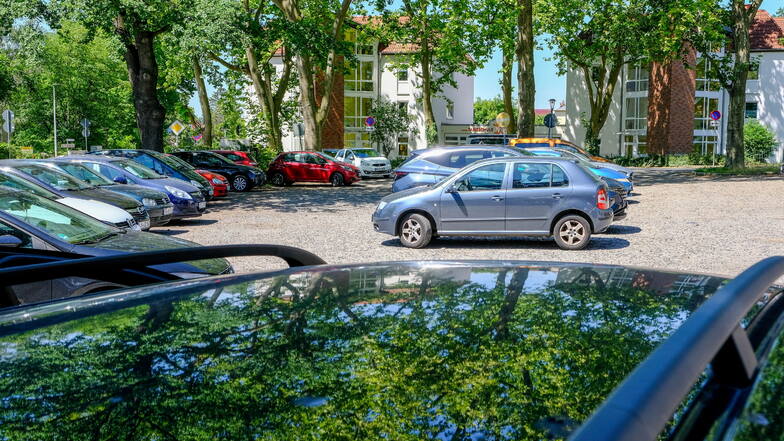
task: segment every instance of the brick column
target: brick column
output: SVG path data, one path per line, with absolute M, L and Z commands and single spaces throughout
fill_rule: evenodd
M 696 78 L 696 51 L 691 47 L 686 47 L 681 59 L 664 64 L 660 63 L 652 63 L 650 71 L 648 96 L 649 100 L 647 124 L 647 150 L 650 154 L 681 153 L 690 153 L 693 149 L 694 114 Z M 684 61 L 691 67 L 687 68 Z

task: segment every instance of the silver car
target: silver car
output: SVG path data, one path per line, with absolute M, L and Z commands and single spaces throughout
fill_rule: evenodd
M 553 237 L 560 248 L 573 250 L 582 249 L 589 243 L 591 235 L 606 230 L 614 220 L 606 184 L 576 161 L 552 157 L 508 157 L 475 162 L 433 186 L 412 188 L 384 197 L 371 217 L 376 231 L 399 237 L 404 247 L 421 248 L 429 244 L 434 236 L 528 236 Z

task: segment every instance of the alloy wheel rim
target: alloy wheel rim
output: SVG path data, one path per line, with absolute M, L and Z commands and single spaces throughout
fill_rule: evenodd
M 233 185 L 235 189 L 241 191 L 245 189 L 247 185 L 245 178 L 241 177 L 236 177 L 234 180 Z
M 405 221 L 402 227 L 401 236 L 407 241 L 411 243 L 415 243 L 421 238 L 422 232 L 422 228 L 420 224 L 416 220 L 410 219 Z
M 273 178 L 273 184 L 278 185 L 282 185 L 283 183 L 282 175 L 276 174 Z
M 566 244 L 570 245 L 574 245 L 580 243 L 584 239 L 586 234 L 584 226 L 580 222 L 573 220 L 569 220 L 563 224 L 559 230 L 559 236 Z
M 336 186 L 341 184 L 342 180 L 342 176 L 338 174 L 337 174 L 333 176 L 332 181 L 333 185 L 335 185 Z

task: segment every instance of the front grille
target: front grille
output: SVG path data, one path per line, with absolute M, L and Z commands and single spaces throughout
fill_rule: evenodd
M 144 209 L 141 210 L 133 210 L 130 212 L 133 217 L 136 221 L 145 220 L 149 217 Z
M 129 229 L 130 227 L 129 223 L 127 221 L 123 221 L 123 222 L 116 223 L 114 224 L 117 228 L 124 229 Z
M 155 200 L 157 206 L 158 205 L 166 205 L 170 203 L 170 201 L 168 197 L 163 197 L 163 198 Z
M 379 167 L 384 167 L 387 165 L 384 163 L 373 163 L 375 164 L 371 164 L 372 166 Z
M 196 192 L 189 193 L 194 200 L 198 200 L 203 198 L 203 194 L 199 191 L 196 191 Z

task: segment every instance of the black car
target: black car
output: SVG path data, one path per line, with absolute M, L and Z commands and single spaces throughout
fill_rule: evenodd
M 98 174 L 89 168 L 74 160 L 65 158 L 59 158 L 46 161 L 53 163 L 65 172 L 76 178 L 102 189 L 121 194 L 135 199 L 143 204 L 150 218 L 151 226 L 159 226 L 166 225 L 172 218 L 174 208 L 169 198 L 165 193 L 137 185 L 129 184 L 120 184 Z
M 0 160 L 0 166 L 5 166 L 17 172 L 19 176 L 31 181 L 62 197 L 68 197 L 97 200 L 120 208 L 128 212 L 142 229 L 146 230 L 150 228 L 150 218 L 143 204 L 134 198 L 102 189 L 78 179 L 63 171 L 53 164 L 42 163 L 38 161 L 26 160 Z
M 264 184 L 266 180 L 266 175 L 260 168 L 237 164 L 221 155 L 210 151 L 181 151 L 171 153 L 196 168 L 205 170 L 222 175 L 228 179 L 231 189 L 238 192 L 248 191 L 254 187 L 259 186 Z
M 761 262 L 734 280 L 710 276 L 612 266 L 524 262 L 422 262 L 303 267 L 267 273 L 223 276 L 145 286 L 23 308 L 12 308 L 0 313 L 0 434 L 7 439 L 145 439 L 546 440 L 550 439 L 599 440 L 711 439 L 734 440 L 780 439 L 784 428 L 784 375 L 782 288 L 768 288 L 784 270 L 784 257 Z
M 213 198 L 214 191 L 210 183 L 203 177 L 194 171 L 193 167 L 176 160 L 170 155 L 156 151 L 140 149 L 109 149 L 92 152 L 90 154 L 115 156 L 128 158 L 153 170 L 161 175 L 185 181 L 198 188 L 202 193 L 205 199 L 209 201 Z

